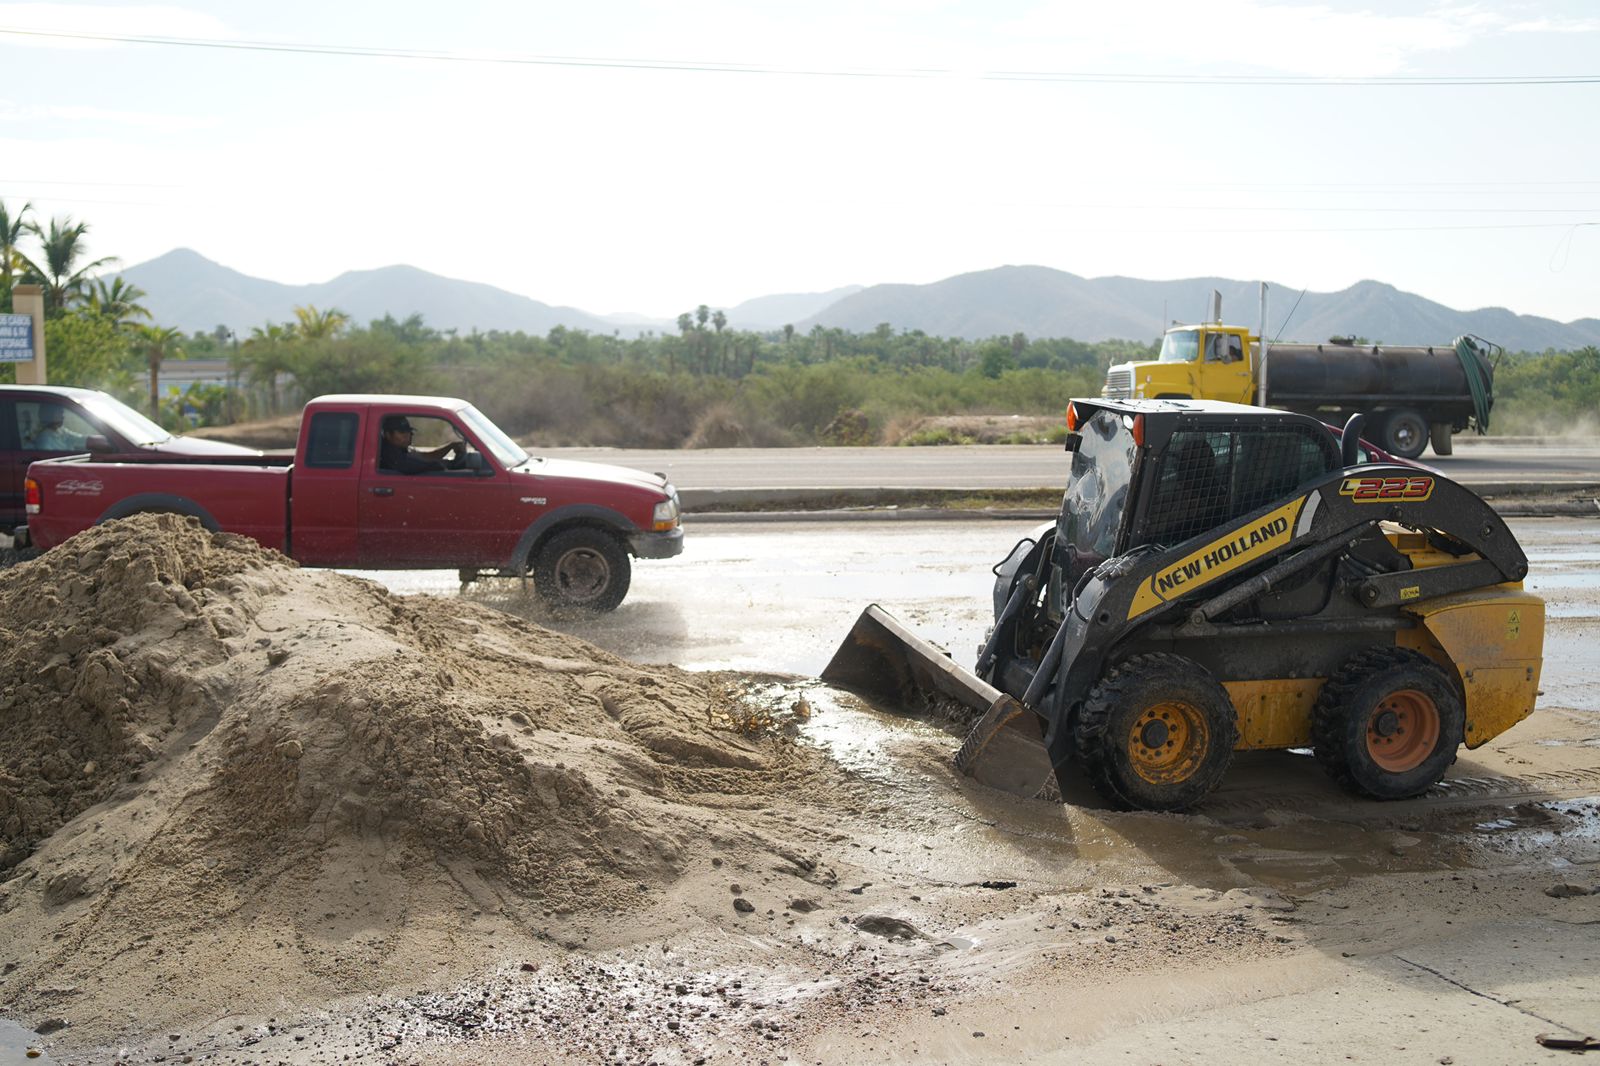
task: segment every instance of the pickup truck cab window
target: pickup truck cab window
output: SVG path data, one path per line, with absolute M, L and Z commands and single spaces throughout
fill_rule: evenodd
M 313 415 L 308 434 L 306 462 L 307 467 L 334 469 L 347 468 L 355 464 L 360 418 L 355 412 L 324 412 Z
M 482 464 L 469 462 L 470 443 L 456 425 L 448 419 L 422 414 L 390 414 L 378 420 L 377 429 L 379 435 L 378 468 L 381 473 L 397 473 L 407 475 L 435 475 L 457 470 L 475 469 Z

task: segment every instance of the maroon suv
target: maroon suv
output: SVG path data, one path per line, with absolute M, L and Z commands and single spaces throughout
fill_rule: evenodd
M 158 452 L 175 455 L 208 456 L 261 454 L 254 450 L 222 442 L 172 435 L 151 420 L 104 392 L 63 386 L 0 385 L 0 532 L 10 531 L 25 523 L 23 483 L 27 468 L 34 460 L 95 450 L 111 453 Z

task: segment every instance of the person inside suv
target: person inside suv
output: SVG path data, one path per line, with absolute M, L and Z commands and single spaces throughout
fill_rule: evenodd
M 39 408 L 40 428 L 27 443 L 28 447 L 41 451 L 81 451 L 85 448 L 86 436 L 69 431 L 64 426 L 64 410 L 60 406 L 48 404 Z

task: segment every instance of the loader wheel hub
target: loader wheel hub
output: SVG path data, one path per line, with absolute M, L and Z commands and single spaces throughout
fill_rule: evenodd
M 1437 746 L 1441 729 L 1440 713 L 1432 698 L 1419 690 L 1408 689 L 1391 693 L 1380 701 L 1368 719 L 1367 734 L 1367 750 L 1374 763 L 1387 772 L 1402 773 L 1414 769 L 1427 760 Z
M 1133 770 L 1144 780 L 1153 784 L 1170 784 L 1186 780 L 1198 770 L 1209 744 L 1209 733 L 1205 717 L 1200 708 L 1182 701 L 1169 701 L 1149 706 L 1134 722 L 1128 740 L 1128 755 Z
M 1155 750 L 1163 748 L 1167 742 L 1171 730 L 1165 721 L 1151 721 L 1146 723 L 1141 732 L 1140 742 L 1148 749 Z

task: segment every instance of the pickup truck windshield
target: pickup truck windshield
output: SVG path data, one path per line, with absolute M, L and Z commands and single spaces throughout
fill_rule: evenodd
M 469 405 L 459 412 L 460 416 L 473 430 L 483 444 L 503 466 L 509 468 L 517 466 L 529 459 L 528 454 L 484 415 Z
M 1159 362 L 1192 362 L 1197 359 L 1199 352 L 1199 330 L 1185 330 L 1169 332 L 1164 335 L 1159 355 Z
M 106 426 L 132 443 L 141 446 L 152 446 L 164 444 L 172 439 L 172 435 L 155 423 L 131 408 L 109 396 L 102 393 L 81 397 L 82 406 Z

